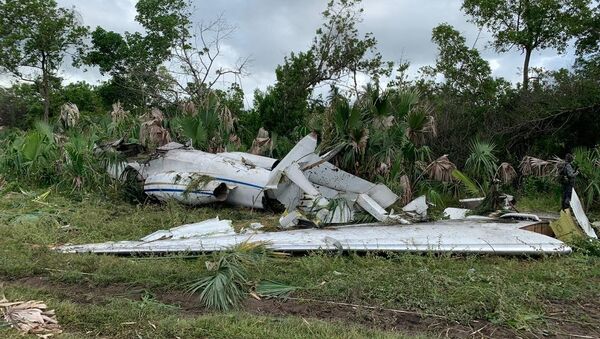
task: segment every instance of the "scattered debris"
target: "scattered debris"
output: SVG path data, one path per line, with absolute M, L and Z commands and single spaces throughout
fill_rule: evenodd
M 260 223 L 254 222 L 247 227 L 243 227 L 240 231 L 240 233 L 244 234 L 249 233 L 255 233 L 262 232 L 261 229 L 265 228 L 263 227 L 265 226 Z
M 24 334 L 34 334 L 40 337 L 47 338 L 53 335 L 62 333 L 61 327 L 58 323 L 54 310 L 48 310 L 46 304 L 40 301 L 20 301 L 10 302 L 3 297 L 0 301 L 0 308 L 4 319 L 11 327 L 15 328 Z
M 232 220 L 220 220 L 217 218 L 206 220 L 198 223 L 188 224 L 169 229 L 170 230 L 160 230 L 153 233 L 142 238 L 141 241 L 150 242 L 158 240 L 173 239 L 184 239 L 194 237 L 198 237 L 216 235 L 236 234 L 232 224 Z
M 476 198 L 458 199 L 462 207 L 468 209 L 475 209 L 481 205 L 481 204 L 485 199 L 485 197 L 480 197 Z
M 404 206 L 402 210 L 408 214 L 413 220 L 418 221 L 427 221 L 427 213 L 428 207 L 427 202 L 425 196 L 421 196 Z

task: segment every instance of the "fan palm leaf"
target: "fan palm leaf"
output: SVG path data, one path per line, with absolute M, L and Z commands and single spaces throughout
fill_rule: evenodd
M 517 176 L 517 172 L 516 171 L 511 164 L 507 163 L 508 162 L 503 162 L 498 168 L 496 172 L 496 177 L 500 179 L 504 184 L 507 184 L 512 183 Z
M 457 169 L 456 165 L 449 160 L 448 155 L 444 155 L 429 164 L 424 171 L 425 175 L 431 179 L 442 182 L 450 182 L 454 179 L 452 173 Z
M 465 166 L 469 174 L 481 180 L 487 181 L 492 179 L 495 173 L 497 166 L 496 164 L 498 160 L 494 154 L 496 146 L 492 143 L 477 140 L 473 140 L 469 146 L 470 154 L 466 161 Z

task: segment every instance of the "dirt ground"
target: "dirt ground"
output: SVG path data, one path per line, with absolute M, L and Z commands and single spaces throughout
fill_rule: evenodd
M 325 301 L 290 299 L 263 299 L 259 300 L 250 298 L 243 306 L 243 311 L 258 315 L 300 317 L 305 320 L 317 319 L 334 322 L 360 324 L 366 327 L 398 332 L 403 334 L 426 335 L 451 338 L 513 338 L 517 337 L 528 338 L 600 338 L 600 304 L 600 300 L 590 300 L 586 303 L 563 303 L 548 301 L 549 315 L 546 319 L 546 330 L 536 333 L 525 330 L 518 330 L 496 325 L 488 321 L 474 321 L 467 325 L 453 322 L 442 317 L 422 315 L 416 312 L 397 310 L 378 309 L 353 305 L 338 304 Z M 52 291 L 53 295 L 72 302 L 86 304 L 107 304 L 109 298 L 126 298 L 139 301 L 144 295 L 149 295 L 149 290 L 139 287 L 120 284 L 101 287 L 84 282 L 80 284 L 67 284 L 51 281 L 46 277 L 32 277 L 11 281 L 0 281 L 0 286 L 23 286 Z M 200 307 L 195 299 L 186 293 L 169 291 L 152 291 L 151 295 L 158 301 L 165 304 L 177 306 L 177 310 L 183 317 L 209 313 L 204 308 Z

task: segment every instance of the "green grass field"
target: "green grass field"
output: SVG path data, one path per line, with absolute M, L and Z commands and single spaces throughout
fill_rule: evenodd
M 105 198 L 87 195 L 70 197 L 63 193 L 38 191 L 29 193 L 3 192 L 0 201 L 0 294 L 11 300 L 44 299 L 56 312 L 67 338 L 93 337 L 136 338 L 186 338 L 199 337 L 224 338 L 387 337 L 470 337 L 557 336 L 578 335 L 592 337 L 600 335 L 600 258 L 581 251 L 562 257 L 517 257 L 397 254 L 311 253 L 302 256 L 263 258 L 250 273 L 252 281 L 272 280 L 300 287 L 288 300 L 251 298 L 237 310 L 222 313 L 207 310 L 200 306 L 196 297 L 185 292 L 191 282 L 206 274 L 206 263 L 212 256 L 178 257 L 130 257 L 58 254 L 50 249 L 57 244 L 136 239 L 153 231 L 216 217 L 233 220 L 236 228 L 257 220 L 273 228 L 279 216 L 228 207 L 188 208 L 177 204 L 157 205 L 135 205 L 111 202 Z M 0 324 L 0 337 L 22 337 L 15 331 Z

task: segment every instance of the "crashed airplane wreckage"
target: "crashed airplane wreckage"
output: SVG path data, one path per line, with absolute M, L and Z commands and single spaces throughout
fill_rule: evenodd
M 159 148 L 160 155 L 145 163 L 136 162 L 124 163 L 111 169 L 113 177 L 121 177 L 122 173 L 133 170 L 139 180 L 143 181 L 145 193 L 160 200 L 174 199 L 185 203 L 197 205 L 220 201 L 253 208 L 268 208 L 277 202 L 290 211 L 279 220 L 284 231 L 262 232 L 260 224 L 252 224 L 237 234 L 228 220 L 213 219 L 155 232 L 137 241 L 126 241 L 60 246 L 55 249 L 62 253 L 163 254 L 180 252 L 197 253 L 227 250 L 235 246 L 248 242 L 259 242 L 274 250 L 292 252 L 321 250 L 477 253 L 510 254 L 566 254 L 572 251 L 563 241 L 574 235 L 580 235 L 597 238 L 585 215 L 575 192 L 571 204 L 575 219 L 568 214 L 561 214 L 561 219 L 550 223 L 541 221 L 535 214 L 510 213 L 496 219 L 482 216 L 467 216 L 469 209 L 446 208 L 445 213 L 451 220 L 413 224 L 386 210 L 399 198 L 384 185 L 372 183 L 345 172 L 328 162 L 332 153 L 320 156 L 315 153 L 316 137 L 309 135 L 300 141 L 282 161 L 240 152 L 212 154 L 186 148 L 180 144 L 172 143 Z M 305 222 L 310 225 L 350 223 L 361 209 L 381 222 L 377 224 L 360 224 L 317 228 L 287 229 Z M 426 220 L 428 206 L 425 197 L 419 197 L 404 207 L 403 212 L 414 220 Z M 303 219 L 302 213 L 313 215 L 312 221 Z
M 240 152 L 230 152 L 214 154 L 191 149 L 177 143 L 170 143 L 157 149 L 158 155 L 145 162 L 125 162 L 108 169 L 113 178 L 122 178 L 125 173 L 133 171 L 139 181 L 143 181 L 144 191 L 147 195 L 161 201 L 174 200 L 193 205 L 199 205 L 217 202 L 224 202 L 234 205 L 262 209 L 281 206 L 288 212 L 281 220 L 281 227 L 295 226 L 304 222 L 310 225 L 336 224 L 353 222 L 356 211 L 365 211 L 381 222 L 409 223 L 407 221 L 385 210 L 399 199 L 387 186 L 370 182 L 346 172 L 327 161 L 336 154 L 332 152 L 321 156 L 316 153 L 317 141 L 315 135 L 307 135 L 281 160 Z

